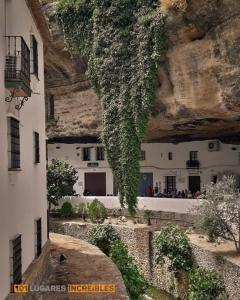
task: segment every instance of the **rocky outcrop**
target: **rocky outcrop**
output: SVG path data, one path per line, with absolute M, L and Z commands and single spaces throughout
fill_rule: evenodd
M 186 12 L 176 11 L 169 11 L 166 23 L 166 30 L 168 38 L 168 50 L 165 61 L 159 68 L 157 82 L 156 99 L 149 123 L 146 141 L 177 141 L 218 137 L 227 140 L 237 139 L 240 132 L 240 5 L 239 0 L 189 0 Z M 86 79 L 85 72 L 87 67 L 85 59 L 72 57 L 64 47 L 63 37 L 56 24 L 54 16 L 57 1 L 42 0 L 42 8 L 47 18 L 52 36 L 52 43 L 48 48 L 45 55 L 46 71 L 46 80 L 47 94 L 55 96 L 55 121 L 48 125 L 48 137 L 77 136 L 99 136 L 101 131 L 101 108 L 100 101 L 90 86 L 90 82 Z

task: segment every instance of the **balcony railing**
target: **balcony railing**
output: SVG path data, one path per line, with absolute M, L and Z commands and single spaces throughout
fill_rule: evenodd
M 200 163 L 199 160 L 188 160 L 186 163 L 187 168 L 199 168 L 200 167 Z
M 30 79 L 30 51 L 27 45 L 24 40 L 22 36 L 6 36 L 6 51 L 5 74 L 5 87 L 11 91 L 15 91 L 15 96 L 31 96 Z

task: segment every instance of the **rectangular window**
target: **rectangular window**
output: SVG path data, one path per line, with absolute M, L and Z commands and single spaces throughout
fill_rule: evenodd
M 49 100 L 49 116 L 48 116 L 50 120 L 54 120 L 54 115 L 55 111 L 54 100 L 55 100 L 53 95 L 50 95 Z
M 169 152 L 168 155 L 168 159 L 170 160 L 174 159 L 173 158 L 172 152 Z
M 31 73 L 37 76 L 38 78 L 38 44 L 34 36 L 32 34 L 31 39 L 31 64 L 32 62 L 31 67 Z
M 83 149 L 83 161 L 90 161 L 91 159 L 91 153 L 90 152 L 91 148 L 87 147 L 86 147 L 84 148 Z
M 196 160 L 198 160 L 198 151 L 190 151 L 190 159 L 191 161 Z
M 34 162 L 36 163 L 40 163 L 40 152 L 39 137 L 39 133 L 35 132 L 34 133 Z
M 39 219 L 35 221 L 35 256 L 38 257 L 39 257 L 42 251 L 42 231 L 41 218 L 39 218 Z
M 166 176 L 166 189 L 168 193 L 170 193 L 176 189 L 176 176 Z
M 8 126 L 9 124 L 9 168 L 12 169 L 16 169 L 20 168 L 20 136 L 19 121 L 11 117 L 10 116 Z
M 142 150 L 141 151 L 140 161 L 145 161 L 146 159 L 146 151 Z
M 101 161 L 105 160 L 104 159 L 104 148 L 102 147 L 97 147 L 96 150 L 96 160 Z
M 10 270 L 11 282 L 13 284 L 17 284 L 21 283 L 22 279 L 22 254 L 21 239 L 21 235 L 18 235 L 15 239 L 10 241 L 10 264 L 11 272 Z

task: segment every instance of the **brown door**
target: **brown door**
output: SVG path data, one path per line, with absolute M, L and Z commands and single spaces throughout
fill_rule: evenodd
M 97 196 L 106 196 L 106 173 L 85 173 L 85 190 L 86 190 L 92 194 L 90 195 Z
M 189 176 L 189 189 L 193 194 L 197 192 L 198 191 L 200 191 L 200 176 Z

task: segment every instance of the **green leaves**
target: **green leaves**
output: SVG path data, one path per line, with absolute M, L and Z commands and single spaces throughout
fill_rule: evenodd
M 120 238 L 116 231 L 115 230 L 111 225 L 105 225 L 101 226 L 95 227 L 89 232 L 89 242 L 94 245 L 95 245 L 101 249 L 105 254 L 109 256 L 111 247 L 112 245 L 120 240 Z
M 88 215 L 90 219 L 93 223 L 103 223 L 107 216 L 107 211 L 104 205 L 99 200 L 95 199 L 88 205 Z
M 150 110 L 155 98 L 155 85 L 157 65 L 163 57 L 166 50 L 166 40 L 164 32 L 164 16 L 160 10 L 160 4 L 158 0 L 141 0 L 137 1 L 127 0 L 89 0 L 61 0 L 58 8 L 57 19 L 64 34 L 66 45 L 73 54 L 79 54 L 86 57 L 88 61 L 88 75 L 96 92 L 101 99 L 103 128 L 101 137 L 110 166 L 118 183 L 121 202 L 122 206 L 127 205 L 130 213 L 134 215 L 137 205 L 137 199 L 140 173 L 139 162 L 141 144 L 144 138 L 147 126 Z
M 113 245 L 111 249 L 110 256 L 113 261 L 116 265 L 121 273 L 128 293 L 131 300 L 136 300 L 140 299 L 140 296 L 144 294 L 144 292 L 147 288 L 147 284 L 144 279 L 139 272 L 131 256 L 129 256 L 127 247 L 122 242 L 118 242 Z
M 170 261 L 170 265 L 169 270 L 174 272 L 175 275 L 178 275 L 179 272 L 183 270 L 188 271 L 192 266 L 192 253 L 188 238 L 186 234 L 182 230 L 178 228 L 173 225 L 168 225 L 162 229 L 160 234 L 156 238 L 154 241 L 155 259 L 156 263 L 160 264 L 164 263 L 166 256 Z
M 77 180 L 78 179 L 77 172 L 74 168 L 65 162 L 64 161 L 56 160 L 52 160 L 51 164 L 48 166 L 47 175 L 47 180 L 48 200 L 50 205 L 52 204 L 57 205 L 59 200 L 64 196 L 68 196 L 75 195 L 75 191 L 74 191 L 73 187 Z
M 225 290 L 222 279 L 218 276 L 216 272 L 207 270 L 208 269 L 200 268 L 193 268 L 189 273 L 189 280 L 190 286 L 186 300 L 204 300 L 209 299 L 207 300 L 223 299 L 224 295 L 223 293 Z M 220 298 L 218 297 L 223 296 Z

